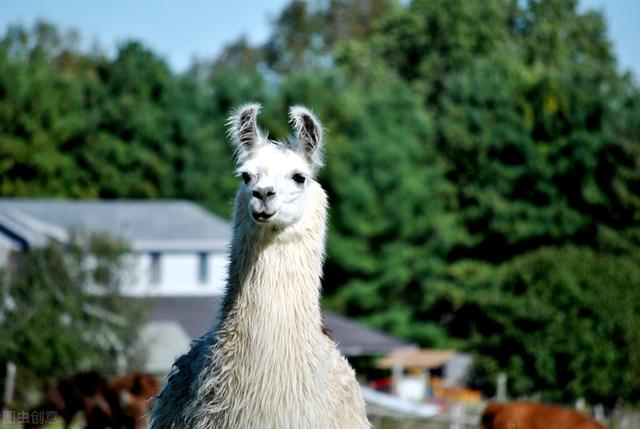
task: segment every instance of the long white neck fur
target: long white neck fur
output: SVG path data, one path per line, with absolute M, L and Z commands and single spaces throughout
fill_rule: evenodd
M 309 194 L 303 215 L 295 224 L 283 228 L 276 225 L 256 225 L 250 218 L 243 195 L 238 195 L 234 219 L 234 234 L 231 251 L 231 261 L 227 289 L 221 321 L 222 327 L 233 318 L 233 310 L 247 307 L 279 313 L 285 316 L 303 312 L 305 320 L 312 319 L 316 316 L 320 317 L 319 308 L 320 289 L 325 246 L 326 222 L 326 194 L 316 182 L 310 182 L 308 190 Z M 263 314 L 253 314 L 262 318 Z
M 317 413 L 322 413 L 324 399 L 316 396 L 325 390 L 318 385 L 323 383 L 325 370 L 324 357 L 320 346 L 322 321 L 319 302 L 326 230 L 326 194 L 316 182 L 310 182 L 303 216 L 294 225 L 283 227 L 268 225 L 256 225 L 249 217 L 246 203 L 242 194 L 237 196 L 227 290 L 216 335 L 216 343 L 212 349 L 209 369 L 201 380 L 199 394 L 205 409 L 194 410 L 202 416 L 195 419 L 198 427 L 255 427 L 257 416 L 264 414 L 265 418 L 261 423 L 267 427 L 274 423 L 289 425 L 306 424 L 288 420 L 292 416 L 309 414 L 296 409 L 314 406 Z M 281 410 L 289 415 L 273 416 L 276 410 Z M 252 415 L 252 422 L 243 420 Z

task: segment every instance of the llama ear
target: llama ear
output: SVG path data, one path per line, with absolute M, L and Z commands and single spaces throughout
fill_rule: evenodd
M 238 158 L 241 159 L 245 157 L 259 144 L 262 139 L 262 135 L 257 125 L 257 116 L 262 106 L 258 103 L 250 103 L 242 106 L 234 111 L 228 120 L 228 132 L 232 139 L 233 143 L 236 148 Z
M 323 132 L 321 124 L 314 114 L 304 107 L 300 106 L 292 106 L 289 111 L 290 122 L 291 122 L 298 140 L 298 149 L 304 156 L 310 164 L 314 172 L 318 170 L 323 164 L 323 158 L 322 154 L 323 144 Z

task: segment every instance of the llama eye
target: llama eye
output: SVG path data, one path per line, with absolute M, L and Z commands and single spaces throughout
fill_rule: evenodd
M 251 175 L 248 173 L 244 172 L 241 174 L 242 180 L 243 180 L 245 184 L 249 184 L 249 183 L 251 180 Z
M 305 182 L 306 178 L 301 174 L 297 174 L 299 173 L 292 175 L 292 180 L 293 180 L 297 183 L 301 184 Z

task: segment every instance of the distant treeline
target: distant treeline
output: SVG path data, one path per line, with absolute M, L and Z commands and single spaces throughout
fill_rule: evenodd
M 269 41 L 258 47 L 239 39 L 211 63 L 197 63 L 185 74 L 172 73 L 163 59 L 136 41 L 123 44 L 114 56 L 79 50 L 77 38 L 42 22 L 33 28 L 11 27 L 0 41 L 0 196 L 83 198 L 190 198 L 221 215 L 229 215 L 236 185 L 224 124 L 230 109 L 250 100 L 265 105 L 260 121 L 278 139 L 289 134 L 285 111 L 290 104 L 307 104 L 328 128 L 327 166 L 319 178 L 331 196 L 331 225 L 325 282 L 326 306 L 425 346 L 465 348 L 478 356 L 471 382 L 490 393 L 498 371 L 509 374 L 509 393 L 565 402 L 582 396 L 593 402 L 640 401 L 640 89 L 629 74 L 620 72 L 600 12 L 578 10 L 577 0 L 414 0 L 406 3 L 390 0 L 292 1 L 275 21 Z

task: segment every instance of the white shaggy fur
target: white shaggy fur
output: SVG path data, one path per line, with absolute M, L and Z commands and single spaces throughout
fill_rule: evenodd
M 238 172 L 245 182 L 236 195 L 227 289 L 220 319 L 216 327 L 193 343 L 190 351 L 176 361 L 164 389 L 157 399 L 151 414 L 151 427 L 155 429 L 178 429 L 245 428 L 249 429 L 312 428 L 369 428 L 364 403 L 353 371 L 331 340 L 322 333 L 319 299 L 326 230 L 327 199 L 324 189 L 312 178 L 322 162 L 322 129 L 316 118 L 303 107 L 292 107 L 290 114 L 297 138 L 287 143 L 270 142 L 259 130 L 256 123 L 259 105 L 252 104 L 239 109 L 230 120 L 230 133 L 237 147 Z

